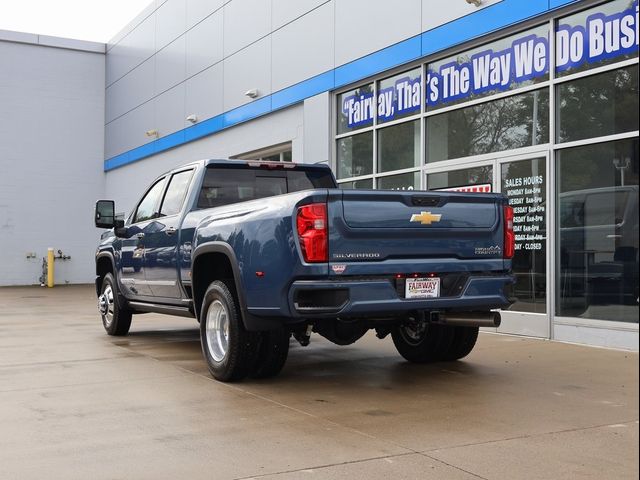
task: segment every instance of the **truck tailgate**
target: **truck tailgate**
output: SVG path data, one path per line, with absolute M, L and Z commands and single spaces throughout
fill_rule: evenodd
M 502 206 L 506 204 L 506 197 L 500 194 L 494 194 L 406 191 L 370 191 L 344 190 L 339 194 L 330 194 L 330 214 L 332 218 L 329 241 L 329 262 L 385 262 L 395 265 L 397 271 L 437 271 L 460 259 L 480 260 L 479 264 L 449 265 L 448 270 L 474 270 L 479 269 L 494 270 L 501 267 L 503 241 Z M 481 260 L 494 260 L 490 265 Z M 432 267 L 437 263 L 439 268 Z

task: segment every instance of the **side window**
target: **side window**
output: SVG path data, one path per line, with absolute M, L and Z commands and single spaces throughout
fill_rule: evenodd
M 139 204 L 134 217 L 133 223 L 141 222 L 153 218 L 157 212 L 156 206 L 157 207 L 165 185 L 165 179 L 163 178 L 154 184 L 152 188 L 147 193 Z
M 189 170 L 174 174 L 171 179 L 160 210 L 160 216 L 168 216 L 176 214 L 180 212 L 193 172 L 193 170 Z

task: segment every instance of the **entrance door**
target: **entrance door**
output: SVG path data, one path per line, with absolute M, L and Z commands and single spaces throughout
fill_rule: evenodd
M 516 236 L 516 252 L 512 262 L 516 283 L 514 287 L 514 295 L 518 300 L 508 309 L 502 311 L 502 324 L 498 332 L 549 338 L 550 334 L 549 305 L 549 286 L 546 275 L 549 270 L 547 236 L 548 227 L 547 212 L 548 184 L 547 180 L 548 164 L 548 153 L 534 154 L 535 155 L 505 157 L 466 163 L 444 169 L 430 169 L 427 173 L 427 190 L 440 190 L 482 192 L 504 192 L 509 198 L 510 204 L 514 209 L 514 229 Z

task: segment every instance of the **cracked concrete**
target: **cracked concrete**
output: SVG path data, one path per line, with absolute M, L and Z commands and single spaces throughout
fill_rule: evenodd
M 196 478 L 235 479 L 473 479 L 638 478 L 638 354 L 483 333 L 474 352 L 461 362 L 422 366 L 407 364 L 396 352 L 389 338 L 381 341 L 370 335 L 350 347 L 337 347 L 315 335 L 307 348 L 292 343 L 289 361 L 281 375 L 274 379 L 223 385 L 210 378 L 201 355 L 196 322 L 187 319 L 147 314 L 134 317 L 131 334 L 121 339 L 105 335 L 95 311 L 95 295 L 91 285 L 53 288 L 1 288 L 0 298 L 0 479 Z

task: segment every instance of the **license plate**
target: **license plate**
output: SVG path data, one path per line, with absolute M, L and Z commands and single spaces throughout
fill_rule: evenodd
M 412 298 L 432 298 L 440 296 L 440 278 L 436 277 L 431 277 L 427 278 L 406 278 L 405 294 L 405 298 L 409 299 Z

